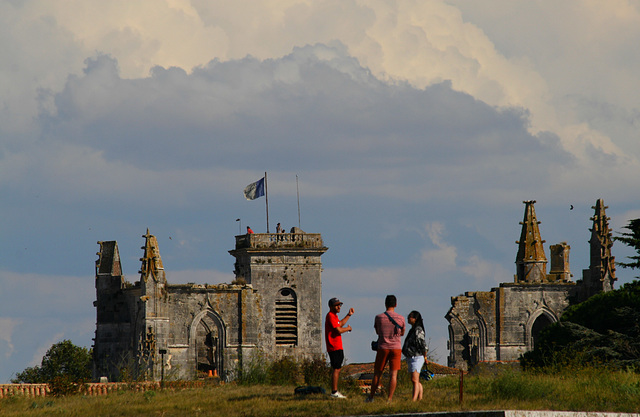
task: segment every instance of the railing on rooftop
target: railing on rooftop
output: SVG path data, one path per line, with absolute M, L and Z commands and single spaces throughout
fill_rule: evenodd
M 255 233 L 251 234 L 240 235 L 236 236 L 236 249 L 250 248 L 254 249 L 267 248 L 289 248 L 293 247 L 300 248 L 322 248 L 323 244 L 321 234 L 299 233 Z

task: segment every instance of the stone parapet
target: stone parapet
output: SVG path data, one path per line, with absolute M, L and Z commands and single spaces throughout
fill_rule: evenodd
M 236 249 L 253 249 L 276 248 L 323 248 L 323 243 L 321 234 L 317 233 L 256 233 L 236 236 Z

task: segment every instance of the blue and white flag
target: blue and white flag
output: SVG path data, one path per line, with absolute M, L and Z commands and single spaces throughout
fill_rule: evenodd
M 264 188 L 264 176 L 263 178 L 245 187 L 244 191 L 244 195 L 247 200 L 254 200 L 260 197 L 265 195 Z

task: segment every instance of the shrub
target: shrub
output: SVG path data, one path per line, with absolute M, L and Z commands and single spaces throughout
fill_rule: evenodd
M 330 381 L 330 368 L 323 359 L 317 359 L 298 362 L 291 358 L 287 357 L 269 362 L 262 353 L 253 356 L 248 364 L 246 364 L 244 370 L 237 370 L 237 384 L 244 385 L 266 384 L 273 385 L 328 385 Z
M 53 378 L 48 384 L 52 395 L 58 397 L 77 394 L 82 391 L 84 385 L 82 381 L 74 381 L 72 377 L 68 375 L 61 375 Z
M 302 376 L 300 368 L 297 362 L 287 357 L 271 362 L 268 373 L 268 379 L 270 384 L 275 385 L 283 385 L 292 384 L 299 385 L 302 381 Z
M 261 353 L 258 354 L 253 356 L 247 365 L 245 365 L 245 369 L 238 369 L 237 372 L 238 377 L 237 381 L 240 385 L 267 384 L 267 365 L 266 361 Z
M 156 395 L 156 391 L 152 390 L 148 390 L 150 391 L 145 391 L 143 395 L 144 398 L 147 402 L 151 402 L 154 398 Z
M 329 385 L 330 381 L 331 369 L 326 362 L 324 358 L 320 358 L 312 360 L 304 361 L 301 366 L 305 385 Z

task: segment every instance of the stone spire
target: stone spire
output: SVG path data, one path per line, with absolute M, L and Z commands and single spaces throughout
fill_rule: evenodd
M 525 208 L 524 218 L 521 223 L 522 229 L 520 240 L 515 242 L 519 245 L 516 259 L 517 271 L 515 278 L 515 283 L 539 283 L 545 281 L 546 277 L 546 266 L 547 260 L 544 251 L 543 244 L 545 241 L 541 239 L 540 231 L 538 226 L 540 223 L 537 219 L 534 208 L 535 200 L 523 201 Z
M 149 277 L 153 277 L 154 281 L 159 282 L 166 283 L 163 265 L 159 250 L 158 243 L 156 237 L 150 234 L 147 227 L 147 233 L 142 236 L 146 238 L 145 246 L 141 247 L 144 251 L 144 255 L 140 260 L 142 263 L 140 272 L 142 281 L 147 282 Z
M 140 293 L 137 317 L 134 330 L 138 360 L 148 368 L 144 372 L 149 372 L 152 377 L 159 370 L 157 364 L 157 349 L 161 348 L 166 349 L 166 342 L 169 332 L 169 309 L 166 277 L 156 237 L 150 234 L 148 227 L 144 239 L 145 237 L 144 255 L 139 259 L 142 263 L 140 273 Z M 158 340 L 165 341 L 159 344 Z
M 602 199 L 598 199 L 595 206 L 591 206 L 595 211 L 594 216 L 590 218 L 593 222 L 593 226 L 590 230 L 592 234 L 589 241 L 590 245 L 590 270 L 588 286 L 593 293 L 601 291 L 609 291 L 613 289 L 613 282 L 618 279 L 615 276 L 615 257 L 612 256 L 611 249 L 613 245 L 612 234 L 608 222 L 610 218 L 606 216 L 606 207 Z

